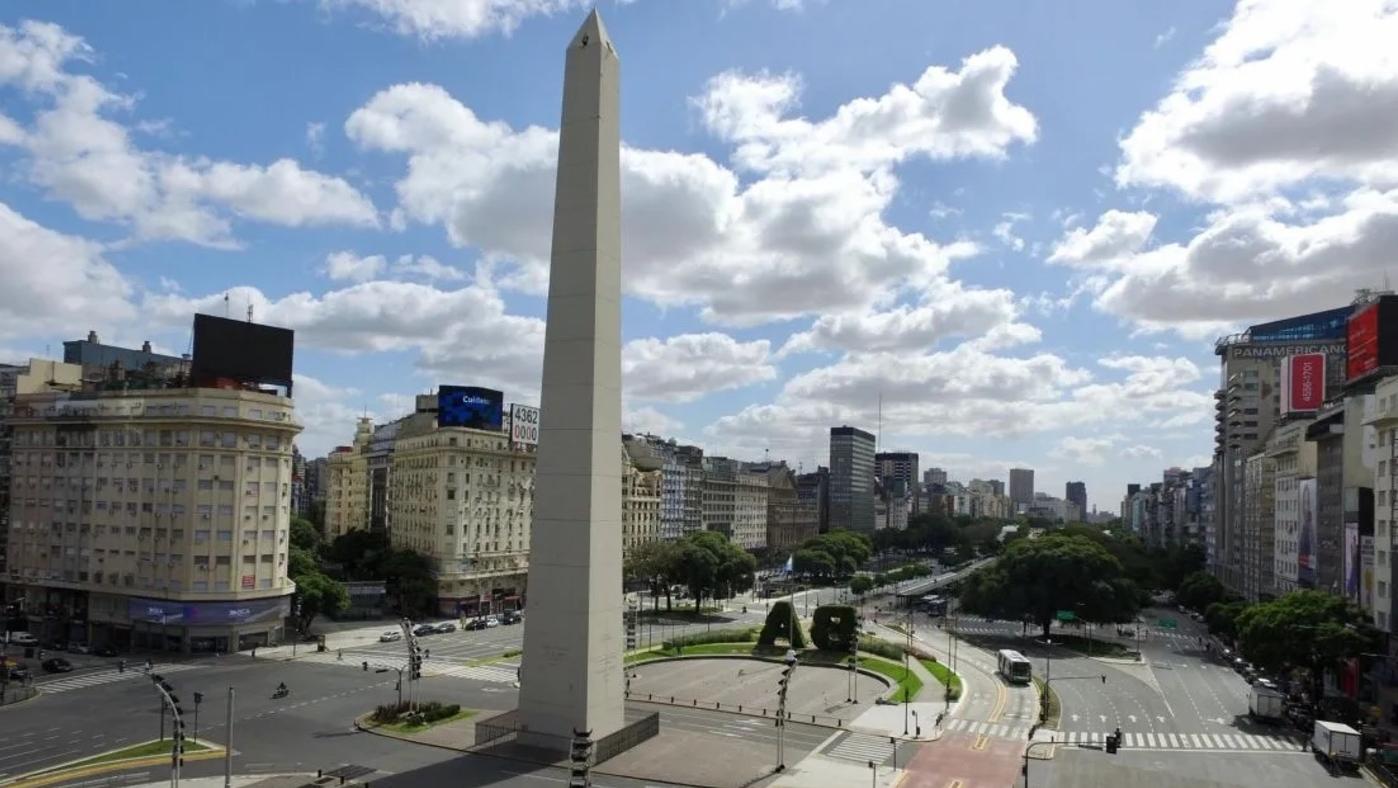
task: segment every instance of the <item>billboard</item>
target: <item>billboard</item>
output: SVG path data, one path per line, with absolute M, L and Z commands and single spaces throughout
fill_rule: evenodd
M 133 621 L 164 624 L 200 625 L 241 624 L 262 621 L 275 621 L 290 615 L 290 596 L 229 602 L 186 603 L 138 598 L 128 598 L 128 617 Z
M 1358 603 L 1359 599 L 1360 579 L 1360 561 L 1359 526 L 1357 522 L 1347 522 L 1344 526 L 1342 549 L 1343 567 L 1343 592 L 1345 597 L 1354 602 Z
M 1374 372 L 1381 367 L 1398 365 L 1398 296 L 1382 296 L 1374 302 L 1360 308 L 1349 320 L 1347 331 L 1347 350 L 1346 381 L 1352 381 Z
M 518 404 L 513 404 L 511 408 L 510 420 L 511 428 L 511 439 L 514 443 L 522 445 L 538 445 L 540 409 L 530 406 Z
M 1318 411 L 1324 403 L 1325 395 L 1325 356 L 1322 352 L 1290 356 L 1284 359 L 1282 366 L 1281 409 L 1282 414 L 1313 412 Z
M 1314 478 L 1299 480 L 1298 490 L 1300 514 L 1299 521 L 1299 531 L 1297 543 L 1297 578 L 1300 585 L 1314 589 L 1317 579 L 1316 552 L 1317 532 L 1317 515 L 1316 482 Z
M 450 426 L 499 431 L 502 427 L 503 415 L 503 392 L 485 388 L 442 385 L 438 391 L 438 426 L 445 427 Z
M 1361 607 L 1366 610 L 1372 610 L 1374 603 L 1373 597 L 1375 568 L 1374 563 L 1375 554 L 1374 537 L 1370 535 L 1360 535 L 1360 597 L 1359 602 Z
M 220 378 L 242 381 L 282 384 L 290 392 L 292 379 L 294 332 L 288 329 L 196 313 L 194 324 L 192 374 L 198 383 Z

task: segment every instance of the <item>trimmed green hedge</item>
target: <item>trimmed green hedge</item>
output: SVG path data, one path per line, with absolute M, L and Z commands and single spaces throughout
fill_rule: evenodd
M 869 636 L 860 638 L 858 650 L 901 662 L 906 650 L 904 646 Z
M 822 605 L 815 611 L 811 628 L 811 638 L 814 645 L 820 650 L 848 652 L 857 635 L 857 615 L 853 606 L 837 605 Z
M 668 650 L 681 646 L 685 647 L 713 643 L 741 643 L 756 642 L 758 629 L 754 627 L 739 629 L 724 629 L 678 636 L 663 642 L 662 648 Z
M 758 639 L 759 644 L 766 646 L 773 646 L 778 638 L 786 638 L 792 648 L 799 650 L 805 648 L 807 644 L 801 626 L 789 601 L 782 600 L 773 604 Z
M 454 716 L 461 711 L 459 704 L 445 704 L 435 701 L 418 704 L 417 713 L 425 723 L 429 723 Z M 409 713 L 411 709 L 409 702 L 405 701 L 401 703 L 378 705 L 371 716 L 371 721 L 379 723 L 391 723 L 396 722 L 404 715 Z

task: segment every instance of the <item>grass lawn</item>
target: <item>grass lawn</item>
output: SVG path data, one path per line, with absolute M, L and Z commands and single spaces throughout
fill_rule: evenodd
M 404 722 L 379 724 L 380 728 L 400 733 L 414 733 L 423 731 L 433 727 L 455 721 L 469 718 L 477 714 L 477 710 L 467 709 L 462 709 L 457 714 L 428 723 L 420 725 L 415 725 Z
M 1060 722 L 1061 710 L 1058 699 L 1052 688 L 1048 686 L 1037 676 L 1032 678 L 1040 692 L 1041 698 L 1041 708 L 1045 725 L 1050 728 L 1057 728 Z
M 920 661 L 927 670 L 946 687 L 950 690 L 949 698 L 953 700 L 959 698 L 962 690 L 961 678 L 944 664 L 936 660 L 920 659 Z
M 885 676 L 894 682 L 897 691 L 888 699 L 898 702 L 910 701 L 915 700 L 923 685 L 921 680 L 916 673 L 910 670 L 905 671 L 902 664 L 875 657 L 861 656 L 859 664 L 863 668 L 871 670 Z
M 132 746 L 100 755 L 72 764 L 62 767 L 63 770 L 76 769 L 114 761 L 138 758 L 149 756 L 170 754 L 173 742 L 167 739 L 163 741 L 152 741 Z M 186 739 L 184 749 L 186 754 L 212 749 L 191 739 Z
M 1053 643 L 1086 655 L 1116 658 L 1131 658 L 1135 656 L 1135 652 L 1118 643 L 1095 638 L 1089 639 L 1085 637 L 1055 633 L 1050 637 Z

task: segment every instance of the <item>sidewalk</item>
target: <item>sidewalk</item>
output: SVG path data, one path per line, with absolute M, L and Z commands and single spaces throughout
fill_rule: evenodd
M 853 786 L 874 785 L 880 788 L 892 788 L 900 782 L 905 770 L 879 766 L 876 778 L 871 777 L 871 769 L 866 765 L 840 759 L 829 758 L 818 754 L 812 754 L 796 765 L 789 767 L 787 772 L 771 784 L 771 788 L 849 788 Z

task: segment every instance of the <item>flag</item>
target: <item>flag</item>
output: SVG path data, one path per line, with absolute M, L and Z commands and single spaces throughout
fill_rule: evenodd
M 784 573 L 790 575 L 793 571 L 794 563 L 794 555 L 788 557 L 783 569 Z

